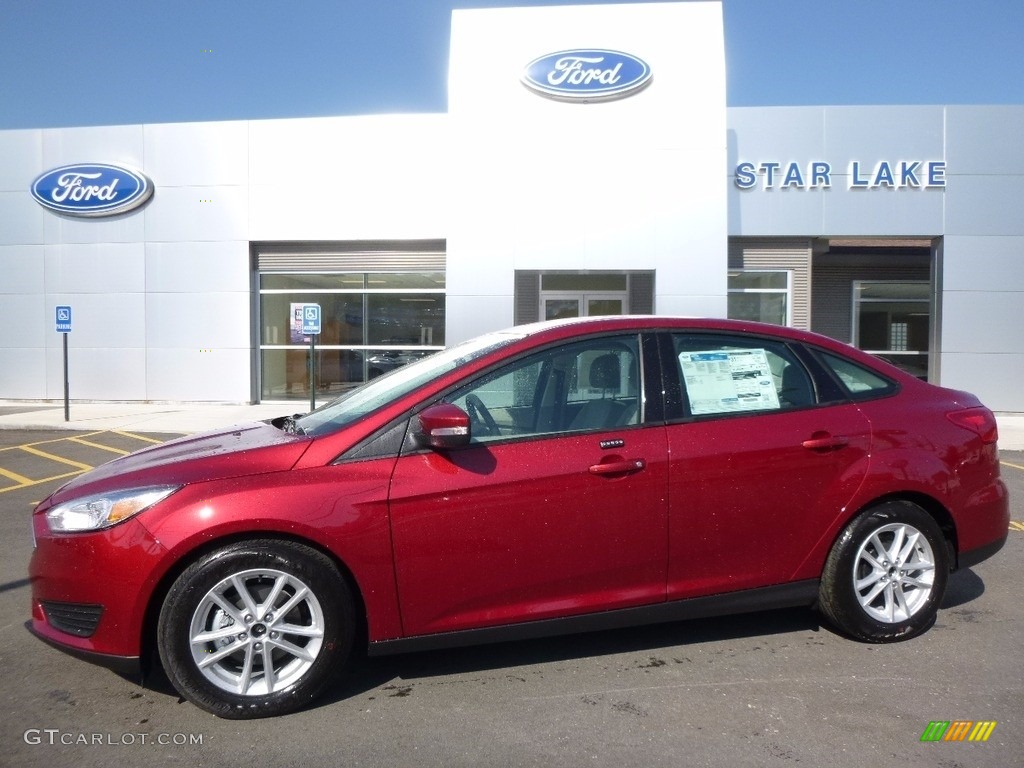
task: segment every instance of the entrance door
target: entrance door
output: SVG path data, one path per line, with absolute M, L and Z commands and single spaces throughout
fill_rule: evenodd
M 628 294 L 624 292 L 604 293 L 574 293 L 551 294 L 545 293 L 543 297 L 542 308 L 542 320 L 549 320 L 588 316 L 597 316 L 620 315 L 627 313 Z

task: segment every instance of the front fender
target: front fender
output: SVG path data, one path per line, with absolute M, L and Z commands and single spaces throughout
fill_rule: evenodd
M 289 539 L 307 541 L 340 562 L 351 575 L 365 605 L 370 639 L 400 637 L 401 627 L 387 507 L 387 494 L 393 460 L 304 469 L 233 480 L 217 481 L 187 486 L 167 500 L 174 505 L 159 505 L 141 521 L 167 552 L 151 581 L 147 602 L 159 597 L 158 586 L 221 541 L 276 534 Z

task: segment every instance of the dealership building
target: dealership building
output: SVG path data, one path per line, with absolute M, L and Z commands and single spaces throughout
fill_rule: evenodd
M 1024 412 L 1024 216 L 1024 106 L 843 106 L 727 108 L 722 4 L 707 2 L 458 10 L 452 16 L 447 113 L 158 124 L 0 131 L 0 399 L 62 400 L 64 341 L 71 371 L 71 399 L 91 401 L 244 402 L 309 399 L 311 384 L 303 309 L 320 306 L 314 386 L 325 396 L 477 333 L 554 317 L 619 313 L 737 317 L 806 328 L 869 350 L 930 381 L 976 393 L 997 412 Z

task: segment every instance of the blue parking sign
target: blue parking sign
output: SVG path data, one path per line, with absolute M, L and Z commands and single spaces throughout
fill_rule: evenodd
M 303 306 L 302 319 L 302 335 L 316 335 L 321 333 L 321 309 L 319 304 L 308 304 Z
M 72 331 L 72 306 L 62 305 L 56 307 L 56 331 L 60 333 L 67 333 Z

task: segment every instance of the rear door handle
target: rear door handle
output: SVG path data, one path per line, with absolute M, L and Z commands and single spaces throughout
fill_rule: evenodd
M 605 475 L 624 474 L 636 472 L 643 470 L 646 466 L 645 460 L 641 459 L 629 459 L 631 460 L 616 461 L 596 464 L 589 467 L 589 473 L 597 475 Z
M 835 436 L 825 433 L 815 433 L 815 436 L 802 442 L 802 446 L 810 450 L 819 451 L 825 451 L 836 450 L 845 447 L 849 444 L 849 439 L 844 436 Z

